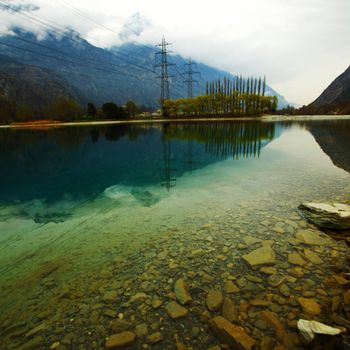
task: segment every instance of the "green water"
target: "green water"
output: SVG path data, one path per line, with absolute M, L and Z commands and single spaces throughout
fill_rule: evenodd
M 322 312 L 313 318 L 331 325 L 330 301 L 344 292 L 341 286 L 329 287 L 325 281 L 335 274 L 333 266 L 344 264 L 348 249 L 344 243 L 329 240 L 326 246 L 305 247 L 294 239 L 300 230 L 315 228 L 300 218 L 295 208 L 303 201 L 337 201 L 346 202 L 350 200 L 349 150 L 350 120 L 289 123 L 255 122 L 172 124 L 96 127 L 75 127 L 50 130 L 0 130 L 0 158 L 1 166 L 0 201 L 0 329 L 1 349 L 50 349 L 105 349 L 105 338 L 116 333 L 110 313 L 129 322 L 132 332 L 141 324 L 147 324 L 148 335 L 159 331 L 165 339 L 154 345 L 141 334 L 130 348 L 175 349 L 175 334 L 181 342 L 194 349 L 205 349 L 221 343 L 208 328 L 208 318 L 221 314 L 221 310 L 209 312 L 206 305 L 206 296 L 209 290 L 221 290 L 224 296 L 232 299 L 239 310 L 237 321 L 259 344 L 267 336 L 291 349 L 300 348 L 293 321 L 308 317 L 293 297 L 302 296 L 313 298 L 322 306 Z M 263 244 L 271 245 L 276 253 L 276 276 L 285 277 L 282 289 L 270 282 L 266 273 L 248 266 L 242 257 Z M 163 308 L 174 296 L 174 282 L 181 277 L 185 279 L 193 301 L 187 306 L 188 316 L 172 321 Z M 279 339 L 273 327 L 262 329 L 257 320 L 259 312 L 266 309 L 275 312 L 284 327 L 285 339 Z M 295 277 L 294 268 L 299 266 L 286 261 L 289 253 L 299 252 L 306 264 L 302 266 L 304 275 Z M 305 248 L 310 249 L 321 258 L 322 263 L 312 263 L 305 256 Z M 240 291 L 233 294 L 227 290 L 227 281 L 233 281 Z M 131 297 L 140 292 L 147 294 L 145 299 L 128 303 Z M 269 300 L 270 304 L 263 306 L 251 305 L 252 300 Z M 163 304 L 155 309 L 151 303 L 159 299 Z M 251 236 L 261 241 L 251 244 Z M 28 334 L 37 325 L 39 330 Z M 346 317 L 340 308 L 339 316 Z

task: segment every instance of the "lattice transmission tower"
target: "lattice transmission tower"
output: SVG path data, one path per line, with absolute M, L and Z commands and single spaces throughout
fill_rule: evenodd
M 160 47 L 160 51 L 155 53 L 156 59 L 156 63 L 154 67 L 161 67 L 161 74 L 156 78 L 160 79 L 161 85 L 160 105 L 163 113 L 164 111 L 163 107 L 164 105 L 164 101 L 170 98 L 170 78 L 174 76 L 169 74 L 168 67 L 176 65 L 172 63 L 169 63 L 168 59 L 168 55 L 171 51 L 166 48 L 172 43 L 167 43 L 163 35 L 162 42 L 155 46 Z M 160 63 L 157 63 L 157 58 L 160 54 Z
M 193 98 L 193 84 L 198 82 L 197 80 L 193 79 L 193 75 L 198 74 L 199 74 L 199 72 L 193 70 L 193 66 L 196 66 L 196 63 L 193 62 L 191 58 L 189 58 L 188 63 L 185 64 L 187 68 L 185 74 L 187 77 L 188 78 L 184 81 L 183 82 L 187 84 L 188 94 L 188 98 Z

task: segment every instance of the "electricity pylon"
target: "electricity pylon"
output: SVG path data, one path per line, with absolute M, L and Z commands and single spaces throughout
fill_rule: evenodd
M 161 80 L 161 90 L 160 103 L 162 111 L 163 113 L 164 111 L 163 107 L 164 105 L 164 101 L 170 98 L 170 83 L 169 79 L 174 76 L 169 75 L 168 68 L 169 66 L 173 66 L 174 64 L 168 62 L 168 58 L 167 56 L 171 51 L 167 51 L 167 46 L 171 45 L 171 43 L 167 43 L 164 37 L 163 35 L 162 42 L 159 44 L 155 46 L 160 47 L 160 51 L 155 54 L 157 58 L 157 55 L 161 55 L 161 61 L 160 63 L 155 65 L 154 67 L 160 67 L 161 69 L 161 75 L 156 77 Z
M 186 80 L 183 82 L 187 84 L 188 92 L 188 98 L 193 98 L 193 84 L 198 82 L 197 80 L 193 79 L 193 75 L 195 74 L 199 74 L 199 72 L 192 69 L 193 66 L 197 66 L 196 65 L 189 57 L 188 63 L 184 64 L 187 66 L 187 70 L 185 73 L 187 76 L 187 80 Z

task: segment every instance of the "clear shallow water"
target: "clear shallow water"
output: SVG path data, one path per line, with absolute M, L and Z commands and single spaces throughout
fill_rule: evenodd
M 116 332 L 108 309 L 124 316 L 133 331 L 141 324 L 147 324 L 149 334 L 159 331 L 165 339 L 153 346 L 141 334 L 133 345 L 134 349 L 146 346 L 162 349 L 174 349 L 176 334 L 181 341 L 194 349 L 205 349 L 220 342 L 207 328 L 207 317 L 219 315 L 221 311 L 209 312 L 206 306 L 206 296 L 209 289 L 222 290 L 224 296 L 232 299 L 238 310 L 237 320 L 259 344 L 268 335 L 292 349 L 300 347 L 292 322 L 305 315 L 293 296 L 303 296 L 315 299 L 322 307 L 322 312 L 314 318 L 332 324 L 330 306 L 333 297 L 342 296 L 342 286 L 329 287 L 325 281 L 335 273 L 332 265 L 342 265 L 348 251 L 345 245 L 330 240 L 327 246 L 308 247 L 295 240 L 298 231 L 313 227 L 299 218 L 295 208 L 303 201 L 350 201 L 349 150 L 350 120 L 294 123 L 211 123 L 65 128 L 50 130 L 0 130 L 0 160 L 2 165 L 0 191 L 0 312 L 1 338 L 7 349 L 16 349 L 35 340 L 44 350 L 57 342 L 69 349 L 104 349 L 105 338 Z M 252 270 L 241 257 L 262 245 L 249 236 L 271 245 L 276 253 L 276 276 L 285 277 L 282 289 L 267 279 L 268 275 L 258 269 Z M 173 298 L 174 282 L 181 277 L 185 278 L 193 299 L 186 318 L 174 321 L 165 313 L 164 305 Z M 277 313 L 287 339 L 277 339 L 274 329 L 262 329 L 258 313 L 265 309 Z M 298 251 L 305 261 L 303 277 L 292 273 L 296 265 L 288 262 L 287 256 Z M 322 263 L 314 264 L 307 259 L 304 249 L 310 249 L 321 257 Z M 146 299 L 126 304 L 132 296 L 141 292 L 147 294 Z M 239 291 L 232 294 L 227 288 L 228 281 L 234 281 Z M 270 302 L 263 307 L 250 304 L 256 299 Z M 162 307 L 154 308 L 151 302 L 156 299 L 163 301 Z M 26 333 L 38 325 L 40 330 L 36 334 Z M 345 313 L 339 308 L 339 316 Z

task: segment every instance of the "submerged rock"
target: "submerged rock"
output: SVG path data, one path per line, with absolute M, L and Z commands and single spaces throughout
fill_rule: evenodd
M 257 315 L 257 320 L 260 321 L 262 328 L 269 329 L 269 328 L 274 330 L 276 337 L 281 341 L 283 340 L 285 332 L 284 327 L 278 316 L 275 312 L 267 311 L 262 311 Z
M 304 250 L 304 254 L 305 256 L 311 263 L 316 264 L 320 264 L 322 263 L 322 259 L 320 258 L 318 254 L 309 249 L 305 248 Z
M 147 342 L 153 344 L 160 342 L 163 340 L 163 337 L 161 333 L 159 332 L 157 332 L 152 334 L 147 337 Z
M 174 289 L 177 300 L 183 305 L 187 304 L 193 300 L 187 290 L 187 288 L 185 282 L 182 278 L 180 278 L 175 282 Z
M 304 313 L 315 316 L 320 314 L 321 312 L 321 308 L 319 304 L 313 299 L 309 299 L 302 297 L 297 298 L 297 300 L 302 308 Z
M 237 293 L 241 290 L 231 281 L 229 280 L 225 282 L 224 289 L 227 294 Z
M 220 309 L 222 305 L 223 301 L 223 296 L 221 292 L 219 291 L 209 291 L 209 293 L 207 295 L 206 302 L 207 306 L 210 311 L 216 311 Z
M 173 301 L 170 302 L 166 304 L 165 309 L 167 313 L 172 319 L 177 319 L 186 316 L 188 312 L 188 310 L 180 305 Z
M 300 319 L 297 324 L 299 330 L 302 336 L 305 343 L 309 343 L 313 341 L 315 337 L 315 334 L 330 335 L 337 335 L 341 333 L 341 329 L 331 327 L 322 323 L 315 321 L 311 321 Z
M 122 319 L 117 319 L 110 322 L 111 329 L 116 333 L 122 332 L 130 329 L 132 326 L 130 323 Z
M 261 272 L 266 274 L 268 275 L 272 275 L 277 273 L 277 269 L 273 267 L 264 267 L 260 268 L 260 270 Z
M 250 236 L 245 236 L 243 239 L 244 243 L 248 246 L 253 245 L 259 243 L 261 243 L 261 239 L 258 239 L 254 237 Z
M 235 349 L 240 350 L 250 350 L 254 347 L 255 343 L 256 343 L 254 339 L 249 336 L 242 327 L 235 325 L 231 323 L 222 316 L 218 316 L 213 318 L 210 322 L 211 327 L 219 339 L 223 342 L 230 345 Z
M 136 333 L 138 337 L 142 337 L 147 335 L 148 334 L 148 330 L 147 325 L 146 323 L 144 323 L 137 325 L 135 328 L 135 333 Z
M 46 328 L 46 324 L 44 323 L 41 324 L 35 327 L 29 331 L 24 335 L 27 337 L 33 337 L 31 336 L 35 335 L 40 332 Z
M 222 314 L 224 318 L 231 322 L 238 322 L 239 320 L 239 314 L 238 310 L 236 306 L 230 298 L 225 298 L 222 307 Z
M 350 206 L 348 205 L 337 203 L 332 204 L 322 203 L 302 203 L 298 208 L 300 214 L 308 221 L 318 226 L 323 228 L 334 229 L 350 229 Z
M 129 299 L 128 304 L 131 304 L 135 302 L 142 301 L 148 298 L 147 294 L 143 293 L 144 292 L 139 292 L 134 295 Z
M 276 258 L 274 250 L 269 246 L 264 246 L 262 247 L 257 249 L 248 254 L 242 256 L 243 259 L 252 267 L 254 267 L 262 265 L 271 265 L 275 264 Z
M 136 338 L 136 334 L 130 331 L 127 331 L 113 335 L 109 337 L 108 338 L 105 345 L 107 349 L 112 349 L 125 347 L 131 345 L 135 342 Z
M 333 242 L 330 238 L 325 235 L 323 235 L 319 232 L 316 230 L 309 229 L 305 229 L 303 230 L 299 230 L 296 235 L 296 239 L 302 243 L 308 245 L 323 246 L 328 245 Z
M 288 255 L 288 262 L 294 265 L 297 265 L 302 266 L 306 265 L 306 261 L 301 257 L 301 255 L 296 252 L 294 252 L 289 254 Z
M 16 348 L 19 350 L 30 350 L 39 348 L 42 343 L 44 340 L 41 336 L 37 336 L 26 342 L 20 347 Z
M 102 300 L 106 302 L 107 303 L 112 303 L 116 301 L 118 297 L 118 292 L 116 291 L 108 291 L 106 292 L 105 292 L 102 298 Z

